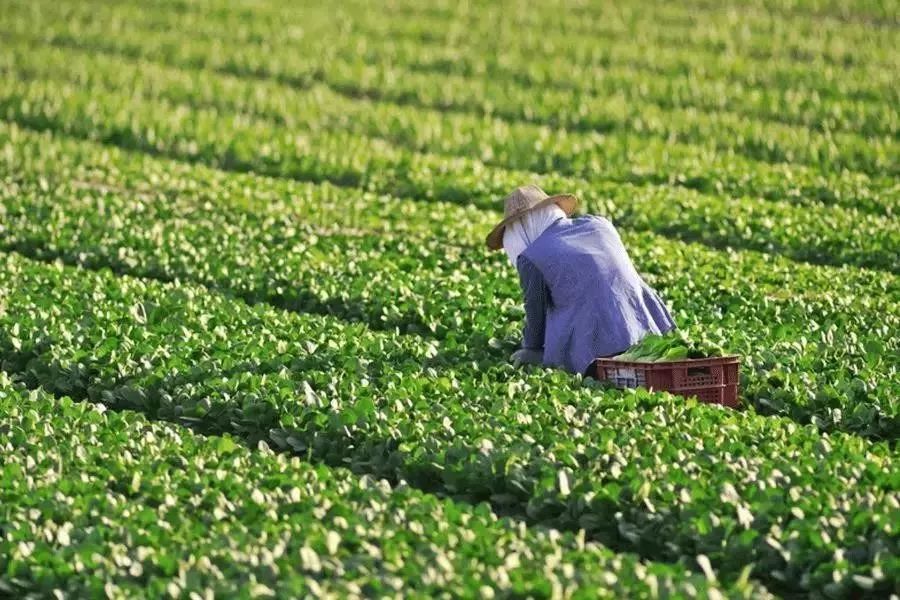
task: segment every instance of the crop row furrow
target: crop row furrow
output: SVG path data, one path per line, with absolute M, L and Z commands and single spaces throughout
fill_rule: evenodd
M 9 311 L 0 317 L 2 367 L 32 386 L 192 424 L 202 430 L 237 434 L 253 443 L 260 439 L 310 458 L 476 501 L 489 500 L 497 508 L 545 526 L 585 530 L 589 537 L 618 549 L 632 549 L 646 557 L 690 562 L 705 553 L 723 580 L 731 581 L 750 563 L 755 577 L 785 590 L 874 595 L 896 589 L 899 574 L 895 514 L 900 508 L 900 483 L 889 446 L 842 435 L 826 436 L 783 420 L 709 407 L 657 394 L 601 392 L 566 375 L 547 372 L 518 373 L 486 356 L 477 362 L 465 347 L 385 334 L 324 319 L 247 306 L 197 287 L 148 281 L 38 264 L 9 254 L 0 273 L 0 299 Z
M 0 494 L 0 592 L 16 597 L 62 595 L 122 598 L 203 595 L 237 597 L 330 595 L 431 598 L 451 588 L 463 595 L 550 595 L 615 598 L 627 595 L 672 594 L 702 598 L 716 592 L 749 598 L 766 596 L 763 587 L 742 583 L 726 587 L 676 566 L 641 563 L 632 555 L 617 555 L 574 534 L 531 530 L 485 509 L 435 498 L 405 487 L 391 489 L 386 482 L 307 464 L 262 446 L 252 451 L 228 437 L 206 437 L 126 411 L 104 411 L 104 407 L 22 389 L 0 370 L 0 421 L 6 435 L 0 445 L 4 458 Z

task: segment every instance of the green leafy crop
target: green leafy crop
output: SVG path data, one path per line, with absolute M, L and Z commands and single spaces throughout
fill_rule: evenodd
M 149 281 L 44 265 L 10 255 L 5 259 L 3 296 L 10 315 L 1 325 L 16 336 L 0 342 L 0 365 L 27 385 L 177 422 L 207 433 L 237 435 L 252 444 L 262 441 L 312 460 L 341 466 L 471 502 L 486 501 L 519 519 L 569 530 L 584 529 L 588 538 L 657 559 L 692 562 L 694 554 L 706 554 L 721 578 L 737 578 L 749 562 L 758 565 L 752 572 L 782 584 L 817 588 L 873 571 L 892 574 L 897 539 L 893 519 L 899 500 L 890 448 L 849 436 L 823 437 L 813 428 L 654 394 L 599 391 L 566 375 L 535 372 L 522 377 L 490 355 L 471 353 L 467 345 L 373 331 L 330 318 L 286 313 L 260 305 L 253 307 L 195 286 Z M 825 558 L 840 542 L 870 549 L 860 564 Z M 880 589 L 891 584 L 891 574 L 878 579 Z M 666 531 L 666 543 L 659 544 L 659 531 Z
M 0 28 L 0 597 L 141 597 L 746 598 L 776 596 L 837 599 L 900 597 L 900 338 L 898 14 L 895 3 L 816 0 L 725 2 L 388 2 L 155 2 L 5 2 Z M 678 332 L 645 340 L 622 358 L 656 361 L 734 353 L 740 357 L 740 411 L 646 390 L 614 390 L 562 372 L 506 364 L 522 328 L 521 291 L 505 256 L 483 248 L 484 235 L 500 217 L 499 197 L 529 181 L 580 197 L 582 210 L 614 221 L 636 267 L 673 310 Z
M 135 413 L 105 411 L 103 406 L 21 390 L 0 372 L 0 413 L 3 429 L 0 499 L 0 592 L 18 597 L 63 595 L 123 598 L 202 595 L 259 597 L 291 595 L 409 595 L 429 598 L 453 585 L 457 594 L 473 597 L 486 594 L 547 596 L 564 592 L 581 597 L 666 594 L 702 598 L 715 593 L 738 597 L 765 597 L 764 589 L 742 581 L 727 587 L 676 566 L 640 563 L 633 555 L 616 555 L 579 535 L 527 528 L 496 516 L 484 507 L 455 504 L 402 486 L 393 490 L 386 482 L 310 465 L 272 452 L 263 442 L 253 451 L 225 437 L 202 437 L 172 425 L 149 422 Z
M 617 360 L 643 362 L 676 361 L 681 360 L 723 356 L 728 353 L 719 345 L 702 340 L 698 341 L 690 339 L 683 331 L 677 330 L 666 334 L 658 335 L 649 335 L 623 353 L 614 357 Z

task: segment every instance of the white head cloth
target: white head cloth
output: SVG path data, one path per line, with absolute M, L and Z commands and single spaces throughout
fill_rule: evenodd
M 528 212 L 520 218 L 506 226 L 503 237 L 503 246 L 513 267 L 516 267 L 519 255 L 539 237 L 548 227 L 559 219 L 566 217 L 566 213 L 554 203 Z

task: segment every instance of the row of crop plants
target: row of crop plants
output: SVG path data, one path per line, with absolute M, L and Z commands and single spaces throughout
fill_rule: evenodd
M 686 114 L 695 119 L 691 111 L 714 112 L 732 123 L 745 119 L 763 124 L 769 122 L 810 129 L 821 133 L 838 132 L 878 136 L 897 132 L 898 114 L 888 102 L 842 98 L 822 100 L 819 94 L 790 91 L 754 90 L 751 86 L 700 80 L 688 72 L 648 76 L 626 66 L 611 66 L 603 69 L 601 77 L 589 77 L 594 83 L 590 90 L 570 90 L 562 80 L 515 84 L 501 80 L 482 90 L 474 72 L 450 75 L 432 72 L 420 63 L 397 65 L 397 61 L 412 61 L 417 45 L 412 41 L 402 54 L 364 68 L 352 58 L 352 45 L 329 61 L 326 76 L 322 64 L 298 57 L 283 73 L 266 64 L 260 66 L 248 49 L 236 56 L 212 58 L 208 51 L 219 46 L 213 41 L 205 48 L 172 50 L 170 36 L 153 45 L 152 38 L 139 43 L 110 39 L 105 31 L 94 34 L 42 31 L 37 35 L 29 28 L 24 37 L 38 39 L 69 50 L 91 50 L 133 57 L 140 56 L 178 66 L 212 68 L 220 72 L 259 79 L 265 77 L 291 85 L 325 82 L 346 96 L 376 98 L 426 108 L 440 108 L 576 130 L 620 131 L 630 129 L 647 136 L 662 129 L 653 117 Z M 550 86 L 540 92 L 540 104 L 527 103 L 539 85 Z M 390 78 L 392 88 L 378 87 L 378 83 Z M 254 49 L 260 55 L 270 52 L 270 48 Z M 320 51 L 337 52 L 333 45 Z M 404 82 L 397 89 L 393 80 Z M 10 27 L 22 36 L 21 28 Z M 504 95 L 497 94 L 502 83 Z M 440 76 L 441 86 L 433 85 Z
M 212 25 L 182 52 L 183 31 L 159 34 L 174 17 L 145 19 L 128 7 L 121 14 L 138 18 L 104 41 L 94 25 L 48 27 L 44 34 L 63 46 L 102 51 L 97 56 L 66 50 L 15 51 L 0 60 L 6 83 L 0 114 L 23 125 L 0 128 L 0 246 L 21 254 L 0 254 L 0 367 L 25 385 L 244 439 L 415 487 L 395 491 L 327 469 L 142 420 L 130 412 L 106 413 L 0 381 L 0 409 L 10 424 L 7 514 L 20 536 L 0 554 L 0 593 L 68 591 L 130 595 L 140 590 L 233 594 L 240 585 L 265 593 L 391 593 L 410 581 L 424 581 L 423 596 L 451 583 L 475 596 L 487 585 L 508 594 L 596 593 L 595 586 L 620 595 L 714 595 L 707 578 L 688 576 L 682 567 L 718 574 L 733 595 L 763 594 L 743 581 L 750 574 L 779 591 L 854 597 L 900 593 L 896 519 L 900 497 L 895 464 L 897 323 L 892 181 L 896 112 L 865 93 L 885 84 L 882 64 L 848 70 L 846 88 L 831 86 L 831 70 L 820 73 L 828 98 L 854 97 L 809 107 L 803 119 L 823 118 L 812 149 L 796 144 L 809 168 L 764 162 L 797 157 L 774 144 L 733 143 L 727 135 L 793 136 L 803 130 L 772 117 L 692 115 L 673 129 L 585 134 L 578 123 L 598 124 L 595 97 L 554 123 L 554 96 L 535 113 L 522 112 L 529 88 L 562 60 L 586 69 L 621 53 L 611 50 L 577 58 L 548 40 L 549 58 L 522 77 L 521 95 L 495 108 L 498 88 L 470 86 L 480 47 L 458 61 L 463 77 L 449 77 L 448 56 L 432 50 L 421 69 L 411 64 L 429 26 L 406 28 L 404 45 L 391 46 L 380 65 L 365 69 L 342 56 L 361 38 L 348 35 L 326 60 L 333 69 L 304 71 L 315 45 L 288 38 L 268 43 L 283 10 L 234 48 L 221 47 Z M 561 373 L 514 370 L 502 364 L 521 320 L 514 274 L 502 257 L 478 249 L 496 196 L 533 175 L 522 169 L 569 173 L 540 180 L 585 195 L 587 206 L 639 231 L 624 235 L 640 268 L 676 308 L 680 323 L 746 353 L 744 397 L 756 406 L 815 426 L 688 403 L 662 395 L 604 391 Z M 489 511 L 421 494 L 421 490 L 483 502 L 530 524 L 584 530 L 590 539 L 680 565 L 640 564 L 572 536 L 497 520 Z M 813 266 L 753 252 L 718 252 L 651 234 L 755 249 L 805 260 L 877 267 L 882 272 Z M 117 473 L 130 482 L 108 491 L 102 510 L 114 540 L 89 528 L 94 514 L 73 510 L 96 501 Z M 160 538 L 164 532 L 210 556 L 176 565 Z M 723 184 L 705 158 L 736 149 L 763 162 L 729 156 L 736 165 Z M 659 121 L 682 114 L 680 104 L 653 106 L 656 86 L 636 101 Z M 671 150 L 678 157 L 647 177 L 627 166 L 637 147 L 647 166 Z M 659 64 L 673 73 L 709 54 L 694 47 Z M 168 462 L 179 471 L 151 489 L 140 475 Z M 863 122 L 874 143 L 829 134 L 833 122 L 851 130 Z M 666 36 L 659 32 L 650 48 L 638 45 L 623 55 L 654 61 Z M 30 454 L 49 464 L 47 482 L 27 477 Z M 343 521 L 313 511 L 303 498 L 327 499 Z M 224 168 L 219 170 L 117 150 L 116 146 Z M 775 60 L 773 78 L 798 68 L 812 81 L 809 67 Z M 758 67 L 737 67 L 753 86 L 767 80 Z M 489 66 L 515 79 L 525 66 L 515 62 Z M 815 170 L 837 165 L 871 172 L 824 175 Z M 489 134 L 485 147 L 471 147 L 467 140 L 482 126 Z M 252 170 L 324 185 L 233 173 Z M 251 500 L 235 504 L 212 479 Z M 202 445 L 205 457 L 188 469 L 184 458 Z M 436 22 L 453 12 L 443 5 L 426 9 Z M 40 128 L 106 144 L 29 132 Z M 83 435 L 90 450 L 59 445 Z M 111 456 L 114 473 L 90 470 Z M 477 34 L 481 18 L 457 20 Z M 32 516 L 51 512 L 54 521 L 35 525 Z M 130 425 L 146 435 L 132 438 L 118 432 Z M 671 143 L 672 130 L 698 139 Z M 817 429 L 851 431 L 886 443 Z M 128 556 L 136 534 L 148 543 Z M 296 493 L 289 480 L 315 481 Z M 211 537 L 207 507 L 220 527 Z M 704 195 L 649 184 L 702 189 Z M 383 18 L 366 25 L 392 32 Z M 262 536 L 285 544 L 251 545 Z M 221 5 L 209 22 L 234 11 Z M 639 81 L 625 68 L 623 86 Z M 720 136 L 703 148 L 703 132 Z M 313 87 L 293 93 L 284 83 Z M 64 461 L 76 468 L 56 477 Z
M 281 82 L 288 87 L 323 82 L 350 99 L 368 99 L 406 108 L 450 110 L 461 119 L 489 116 L 493 122 L 533 135 L 549 127 L 552 137 L 588 145 L 601 132 L 611 136 L 626 135 L 639 145 L 646 138 L 691 144 L 733 154 L 749 163 L 797 163 L 840 170 L 848 169 L 876 176 L 898 168 L 895 160 L 898 113 L 889 102 L 877 103 L 873 119 L 885 129 L 863 135 L 848 127 L 848 131 L 816 130 L 808 127 L 757 119 L 722 107 L 703 112 L 692 108 L 666 108 L 654 103 L 632 99 L 616 92 L 573 98 L 573 92 L 548 90 L 536 95 L 533 86 L 510 89 L 508 85 L 439 74 L 405 71 L 394 65 L 371 65 L 354 58 L 332 60 L 324 67 L 301 52 L 305 66 Z M 145 36 L 116 38 L 104 31 L 91 38 L 81 34 L 61 46 L 70 53 L 78 47 L 136 58 L 151 58 L 186 68 L 204 67 L 246 77 L 248 84 L 259 85 L 260 76 L 278 78 L 255 67 L 271 56 L 272 48 L 247 49 L 237 46 L 223 49 L 219 43 L 193 48 L 173 44 L 171 39 L 155 40 L 154 36 L 167 35 L 150 32 Z M 579 165 L 577 148 L 549 147 L 546 152 L 557 152 L 573 166 L 559 165 L 571 171 Z M 22 43 L 33 50 L 27 36 Z M 853 111 L 851 102 L 844 110 Z M 826 113 L 817 118 L 828 120 Z M 206 64 L 215 59 L 220 64 Z
M 229 117 L 242 113 L 256 116 L 262 121 L 271 120 L 269 127 L 285 133 L 284 129 L 302 126 L 305 139 L 314 130 L 317 139 L 305 140 L 304 146 L 322 142 L 326 127 L 342 125 L 352 116 L 351 127 L 363 134 L 382 137 L 413 150 L 432 150 L 464 159 L 474 157 L 505 170 L 511 166 L 553 171 L 552 165 L 560 164 L 562 152 L 573 145 L 557 138 L 551 145 L 546 132 L 497 128 L 482 119 L 451 116 L 428 110 L 425 114 L 388 104 L 348 101 L 320 88 L 302 93 L 277 84 L 255 83 L 225 76 L 216 77 L 179 70 L 147 66 L 136 72 L 132 63 L 100 58 L 88 59 L 86 65 L 58 51 L 34 63 L 45 77 L 50 69 L 85 86 L 91 83 L 121 89 L 138 89 L 155 99 L 163 88 L 165 99 L 209 111 L 224 111 Z M 659 140 L 649 144 L 636 145 L 633 139 L 596 139 L 586 148 L 574 147 L 573 152 L 583 154 L 582 167 L 559 167 L 582 174 L 591 182 L 627 184 L 666 184 L 716 194 L 762 197 L 813 206 L 829 204 L 881 214 L 891 214 L 896 199 L 889 182 L 852 174 L 822 175 L 814 171 L 793 166 L 757 168 L 734 157 L 718 157 L 708 149 L 678 145 Z M 494 132 L 490 140 L 473 146 L 472 134 L 485 130 Z M 536 140 L 547 147 L 548 157 L 535 153 Z M 13 71 L 20 74 L 29 72 L 26 66 L 19 63 Z M 586 185 L 568 177 L 568 185 Z M 288 146 L 280 152 L 301 151 Z M 445 163 L 453 161 L 446 156 L 439 157 Z M 31 52 L 29 61 L 38 58 Z
M 566 529 L 585 529 L 591 539 L 653 559 L 680 560 L 691 566 L 696 555 L 707 555 L 720 577 L 731 581 L 750 563 L 755 577 L 781 589 L 845 593 L 895 589 L 898 551 L 895 515 L 900 506 L 891 447 L 840 434 L 828 436 L 789 421 L 716 408 L 655 394 L 600 391 L 562 373 L 534 372 L 520 374 L 490 358 L 479 360 L 465 347 L 367 329 L 328 318 L 282 312 L 262 305 L 252 306 L 192 285 L 167 284 L 31 261 L 7 254 L 0 272 L 0 299 L 6 310 L 0 320 L 0 367 L 30 386 L 186 424 L 205 432 L 237 434 L 252 443 L 262 440 L 312 459 L 474 501 L 488 500 L 499 509 L 535 523 Z
M 888 447 L 846 437 L 828 438 L 783 422 L 672 402 L 645 395 L 598 397 L 563 375 L 530 376 L 520 383 L 462 347 L 375 333 L 331 322 L 256 308 L 241 317 L 241 305 L 196 290 L 73 272 L 9 257 L 4 271 L 15 286 L 3 296 L 13 321 L 4 322 L 4 368 L 53 391 L 137 409 L 218 432 L 231 431 L 253 440 L 262 438 L 318 459 L 409 481 L 422 488 L 443 490 L 493 502 L 537 521 L 563 527 L 583 527 L 606 543 L 669 559 L 694 552 L 709 552 L 715 566 L 728 573 L 749 561 L 775 569 L 773 577 L 812 586 L 841 575 L 842 563 L 805 572 L 812 564 L 792 564 L 788 557 L 811 552 L 820 539 L 797 539 L 797 514 L 807 514 L 819 523 L 822 505 L 853 512 L 845 518 L 863 529 L 831 532 L 843 542 L 866 539 L 865 578 L 871 563 L 881 569 L 894 535 L 889 515 L 898 507 Z M 827 496 L 851 488 L 863 496 L 837 501 Z M 736 492 L 724 482 L 747 479 L 748 487 Z M 659 548 L 658 532 L 671 532 L 670 542 Z M 435 378 L 414 379 L 425 364 Z M 801 544 L 795 551 L 780 552 L 785 541 Z M 772 532 L 782 532 L 788 539 L 773 544 Z M 812 552 L 816 565 L 828 552 Z M 773 478 L 759 483 L 760 473 Z M 654 446 L 663 456 L 646 452 Z
M 129 5 L 80 5 L 38 5 L 8 12 L 8 21 L 19 31 L 34 31 L 34 22 L 40 22 L 46 39 L 77 41 L 79 36 L 113 32 L 132 38 L 168 32 L 178 46 L 189 46 L 181 33 L 190 32 L 192 40 L 214 42 L 218 51 L 224 50 L 223 31 L 228 33 L 229 46 L 251 46 L 294 50 L 274 61 L 254 62 L 254 74 L 286 66 L 310 65 L 297 50 L 302 49 L 321 59 L 329 59 L 350 46 L 370 63 L 393 62 L 418 71 L 476 76 L 578 92 L 604 90 L 596 75 L 618 65 L 646 76 L 638 93 L 645 97 L 652 82 L 692 73 L 736 84 L 724 89 L 733 107 L 748 103 L 771 119 L 782 120 L 787 116 L 751 96 L 768 90 L 787 93 L 784 106 L 796 108 L 799 101 L 818 107 L 832 99 L 854 99 L 870 105 L 882 103 L 883 93 L 897 94 L 890 82 L 892 31 L 817 20 L 782 24 L 744 10 L 738 23 L 726 16 L 723 24 L 715 11 L 703 13 L 703 26 L 697 26 L 697 16 L 677 7 L 670 19 L 665 7 L 655 7 L 643 15 L 610 10 L 583 33 L 569 27 L 547 31 L 539 37 L 520 36 L 522 27 L 547 29 L 546 19 L 559 15 L 559 11 L 530 12 L 527 19 L 503 6 L 494 11 L 481 6 L 475 18 L 431 15 L 417 9 L 414 20 L 402 19 L 403 11 L 391 15 L 342 7 L 322 13 L 304 7 L 302 25 L 282 26 L 298 16 L 296 10 L 269 12 L 256 6 L 250 13 L 224 6 L 197 11 L 161 12 L 140 11 Z M 832 118 L 823 123 L 801 117 L 809 126 L 838 125 L 847 117 L 847 103 L 841 103 L 845 110 L 829 111 Z M 697 47 L 704 36 L 718 39 L 707 48 Z M 587 39 L 589 51 L 580 50 L 573 40 Z M 669 103 L 667 96 L 649 93 L 655 102 Z
M 138 11 L 136 5 L 86 2 L 73 5 L 42 3 L 14 7 L 33 17 L 68 21 L 80 27 L 96 25 L 98 18 L 113 22 L 120 30 L 138 24 L 157 30 L 192 30 L 205 37 L 223 37 L 222 25 L 231 26 L 235 41 L 296 40 L 329 27 L 336 33 L 347 33 L 351 22 L 353 31 L 363 31 L 379 41 L 401 38 L 427 48 L 429 43 L 459 35 L 464 27 L 476 34 L 467 46 L 457 51 L 464 56 L 467 50 L 500 48 L 509 43 L 521 28 L 544 25 L 546 30 L 542 40 L 518 38 L 514 48 L 543 46 L 563 38 L 581 42 L 592 36 L 594 43 L 604 47 L 628 38 L 641 48 L 689 50 L 714 60 L 724 50 L 739 51 L 750 64 L 782 61 L 799 63 L 818 61 L 843 67 L 891 62 L 889 50 L 877 43 L 890 39 L 890 31 L 851 22 L 817 18 L 771 19 L 771 12 L 745 7 L 740 12 L 741 22 L 736 22 L 736 15 L 699 6 L 687 7 L 667 4 L 648 5 L 632 4 L 627 11 L 617 10 L 611 2 L 582 9 L 568 5 L 564 11 L 547 4 L 537 10 L 528 4 L 483 6 L 476 11 L 459 11 L 459 7 L 395 3 L 388 12 L 363 11 L 364 3 L 345 2 L 326 11 L 275 3 L 257 3 L 251 8 L 222 3 L 185 5 L 176 11 Z M 603 20 L 584 20 L 584 15 L 603 12 Z M 834 40 L 857 43 L 856 52 Z M 302 26 L 282 27 L 285 22 L 294 24 L 302 16 Z M 740 32 L 739 25 L 751 25 Z M 704 26 L 696 27 L 700 18 Z
M 405 103 L 363 98 L 334 92 L 311 79 L 298 89 L 295 84 L 197 70 L 176 56 L 157 63 L 137 62 L 116 52 L 52 47 L 40 52 L 24 47 L 6 57 L 7 70 L 22 77 L 76 81 L 85 87 L 128 89 L 150 99 L 157 98 L 270 119 L 279 126 L 319 130 L 331 126 L 382 137 L 412 149 L 479 158 L 492 166 L 564 173 L 594 179 L 613 179 L 630 183 L 667 183 L 714 193 L 761 196 L 781 200 L 832 203 L 852 208 L 886 211 L 878 195 L 864 192 L 891 190 L 890 180 L 878 174 L 872 178 L 856 173 L 823 174 L 811 168 L 790 164 L 769 164 L 737 155 L 729 144 L 746 137 L 716 128 L 716 133 L 689 128 L 697 137 L 647 135 L 644 120 L 671 127 L 680 122 L 676 116 L 636 107 L 621 97 L 605 98 L 603 110 L 585 110 L 595 121 L 592 132 L 552 129 L 525 122 L 498 119 L 494 113 L 486 115 L 412 107 Z M 826 136 L 829 151 L 846 151 L 848 147 Z M 533 111 L 532 91 L 522 97 L 522 104 Z M 357 81 L 362 75 L 354 72 L 357 68 L 350 65 L 347 77 Z M 445 80 L 441 86 L 427 85 L 428 89 L 443 93 Z M 634 116 L 634 127 L 620 128 Z M 111 45 L 110 37 L 104 36 L 100 44 Z M 541 94 L 541 102 L 548 102 L 548 94 Z
M 586 199 L 586 209 L 604 214 L 630 228 L 655 230 L 684 240 L 698 240 L 715 247 L 735 246 L 779 253 L 797 259 L 820 263 L 849 264 L 897 271 L 894 249 L 899 241 L 895 221 L 888 215 L 863 214 L 837 207 L 810 207 L 746 198 L 724 198 L 666 186 L 637 186 L 614 182 L 593 182 L 557 176 L 537 177 L 527 172 L 485 167 L 479 161 L 408 151 L 374 138 L 315 130 L 296 131 L 268 120 L 233 113 L 229 119 L 219 109 L 172 104 L 164 100 L 143 101 L 117 91 L 87 92 L 68 84 L 43 81 L 21 82 L 14 78 L 6 89 L 0 107 L 8 118 L 32 128 L 55 130 L 124 147 L 215 165 L 238 171 L 253 171 L 316 181 L 328 181 L 406 196 L 473 202 L 486 207 L 495 205 L 497 197 L 525 181 L 537 178 L 550 189 L 574 191 Z M 847 224 L 854 224 L 848 235 Z
M 1 194 L 7 228 L 0 233 L 1 246 L 35 256 L 166 280 L 192 281 L 233 294 L 251 303 L 266 302 L 290 310 L 331 314 L 378 328 L 424 334 L 437 339 L 450 338 L 495 361 L 503 359 L 489 344 L 514 339 L 522 318 L 515 277 L 502 254 L 489 256 L 480 248 L 481 236 L 496 215 L 450 204 L 407 201 L 339 188 L 232 174 L 124 153 L 113 156 L 102 146 L 11 130 L 5 150 L 9 170 L 18 172 L 16 180 L 8 180 Z M 806 266 L 753 253 L 719 253 L 652 235 L 624 233 L 638 267 L 666 297 L 682 326 L 746 356 L 742 397 L 764 413 L 786 414 L 804 423 L 895 440 L 900 426 L 893 391 L 897 384 L 897 345 L 889 333 L 898 327 L 897 280 L 882 273 Z M 479 311 L 472 311 L 473 298 L 483 298 Z M 440 240 L 433 237 L 435 226 L 444 231 Z
M 509 520 L 500 520 L 485 508 L 439 499 L 406 487 L 391 489 L 386 482 L 309 464 L 269 450 L 265 444 L 251 450 L 227 437 L 203 437 L 176 425 L 151 421 L 130 411 L 105 411 L 101 406 L 21 388 L 0 371 L 0 417 L 4 427 L 0 496 L 0 592 L 14 597 L 63 595 L 113 598 L 322 596 L 432 597 L 451 587 L 464 597 L 522 596 L 625 597 L 767 597 L 764 588 L 741 581 L 727 586 L 674 565 L 640 563 L 634 555 L 617 555 L 574 534 L 530 529 Z

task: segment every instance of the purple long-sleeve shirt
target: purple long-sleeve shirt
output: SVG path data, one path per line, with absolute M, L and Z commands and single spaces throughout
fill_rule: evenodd
M 616 230 L 606 218 L 587 216 L 573 219 L 561 218 L 544 231 L 516 260 L 525 301 L 526 323 L 523 333 L 523 347 L 543 351 L 543 364 L 582 374 L 595 358 L 621 353 L 650 333 L 663 333 L 676 327 L 672 317 L 656 293 L 638 274 Z

